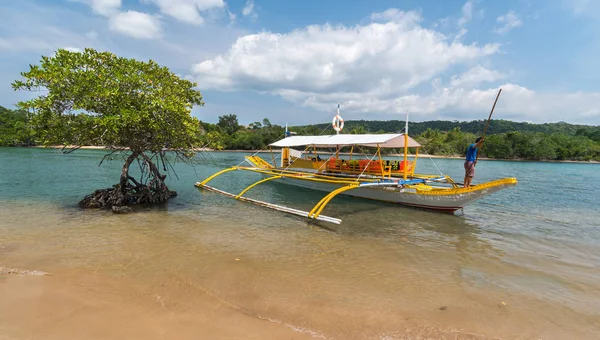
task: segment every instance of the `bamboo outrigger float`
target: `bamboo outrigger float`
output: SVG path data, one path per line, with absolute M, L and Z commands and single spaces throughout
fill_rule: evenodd
M 272 147 L 281 148 L 280 162 L 276 165 L 274 155 L 272 164 L 256 155 L 246 157 L 247 166 L 237 166 L 220 171 L 195 185 L 202 188 L 229 196 L 233 198 L 291 214 L 337 224 L 341 223 L 340 219 L 322 215 L 325 208 L 332 199 L 340 194 L 422 208 L 453 212 L 476 200 L 500 190 L 517 184 L 516 178 L 504 178 L 464 188 L 447 175 L 431 175 L 415 173 L 418 151 L 421 145 L 406 134 L 339 134 L 344 126 L 338 112 L 333 124 L 338 134 L 320 136 L 288 136 L 286 128 L 286 137 L 269 145 L 273 154 Z M 271 181 L 328 192 L 311 210 L 307 212 L 252 199 L 242 196 L 256 185 Z M 231 171 L 252 171 L 262 175 L 263 179 L 250 185 L 238 194 L 228 193 L 207 185 L 212 179 Z M 385 148 L 399 148 L 404 150 L 402 161 L 384 160 L 380 151 Z M 354 149 L 362 147 L 375 148 L 374 156 L 364 159 L 353 159 Z M 335 152 L 326 159 L 322 159 L 316 149 L 335 148 Z M 340 148 L 351 148 L 347 158 L 340 158 Z M 415 148 L 415 154 L 412 162 L 408 158 L 408 148 Z M 294 147 L 304 147 L 304 151 L 295 150 Z

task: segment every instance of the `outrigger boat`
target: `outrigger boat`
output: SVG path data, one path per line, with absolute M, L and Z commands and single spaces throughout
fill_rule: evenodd
M 343 127 L 343 120 L 339 115 L 339 105 L 338 114 L 331 123 L 338 134 L 318 136 L 291 136 L 286 128 L 286 137 L 269 145 L 271 152 L 272 164 L 256 154 L 244 157 L 249 166 L 235 166 L 218 172 L 195 185 L 199 187 L 237 199 L 280 211 L 317 220 L 339 224 L 341 219 L 322 215 L 323 210 L 332 199 L 339 194 L 421 208 L 453 212 L 481 198 L 497 191 L 517 184 L 516 178 L 504 178 L 464 188 L 447 175 L 416 174 L 415 169 L 421 145 L 408 136 L 408 121 L 404 133 L 392 134 L 339 134 Z M 329 192 L 308 212 L 261 201 L 242 196 L 254 187 L 269 181 L 277 182 L 322 191 Z M 263 175 L 263 179 L 247 187 L 238 194 L 229 193 L 207 185 L 212 179 L 231 171 L 250 171 Z M 384 160 L 380 151 L 387 148 L 400 148 L 404 150 L 402 161 Z M 373 156 L 362 159 L 353 159 L 354 150 L 362 147 L 375 149 Z M 323 159 L 317 150 L 335 148 L 335 151 Z M 279 165 L 276 161 L 273 148 L 281 148 Z M 351 148 L 347 158 L 341 158 L 341 148 Z M 409 148 L 415 149 L 413 160 L 409 161 L 408 152 Z M 303 152 L 292 148 L 304 147 Z

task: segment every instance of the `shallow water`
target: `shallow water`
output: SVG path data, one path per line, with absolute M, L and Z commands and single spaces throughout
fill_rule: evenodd
M 198 291 L 259 319 L 294 326 L 303 334 L 332 339 L 366 338 L 383 339 L 452 336 L 477 337 L 571 339 L 600 337 L 600 195 L 600 166 L 589 164 L 481 161 L 477 168 L 475 183 L 502 177 L 518 177 L 518 186 L 497 193 L 451 215 L 338 196 L 323 213 L 343 219 L 342 225 L 317 224 L 195 188 L 192 183 L 243 160 L 244 153 L 205 153 L 203 164 L 194 168 L 176 164 L 178 178 L 171 178 L 168 184 L 180 194 L 165 206 L 125 216 L 102 211 L 80 211 L 76 206 L 77 201 L 95 189 L 109 186 L 117 181 L 121 163 L 117 160 L 97 167 L 103 151 L 81 150 L 66 156 L 54 150 L 0 148 L 0 267 L 32 269 L 51 273 L 65 270 L 96 273 L 139 282 L 144 292 L 160 293 L 172 309 L 193 310 Z M 322 197 L 323 193 L 267 182 L 247 193 L 249 197 L 308 210 Z M 255 173 L 228 173 L 214 180 L 211 185 L 235 193 L 261 177 Z M 462 182 L 462 160 L 438 159 L 434 161 L 443 172 Z M 436 168 L 429 159 L 420 159 L 416 172 L 437 173 Z

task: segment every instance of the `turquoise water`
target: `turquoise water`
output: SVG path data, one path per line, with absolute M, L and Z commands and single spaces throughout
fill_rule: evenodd
M 47 271 L 59 266 L 111 271 L 117 262 L 130 263 L 132 249 L 145 250 L 147 258 L 123 273 L 153 282 L 155 273 L 176 270 L 217 289 L 229 300 L 283 322 L 298 323 L 330 338 L 342 338 L 359 325 L 368 337 L 395 333 L 393 315 L 418 315 L 424 323 L 444 329 L 451 326 L 493 336 L 517 337 L 570 338 L 600 336 L 600 164 L 482 161 L 478 164 L 474 183 L 506 177 L 517 177 L 519 185 L 485 198 L 451 215 L 337 196 L 323 213 L 343 220 L 342 225 L 321 225 L 194 188 L 193 184 L 219 170 L 241 163 L 246 153 L 215 152 L 199 156 L 200 166 L 175 165 L 178 178 L 171 174 L 167 184 L 179 194 L 165 206 L 153 208 L 138 214 L 119 216 L 106 212 L 83 212 L 75 206 L 82 197 L 96 189 L 116 184 L 122 163 L 118 159 L 98 166 L 103 150 L 80 150 L 66 156 L 55 150 L 0 148 L 0 243 L 0 265 L 27 266 Z M 323 193 L 268 182 L 251 190 L 246 196 L 309 211 Z M 255 173 L 235 172 L 216 178 L 211 185 L 229 192 L 238 192 L 261 177 Z M 305 306 L 325 304 L 332 316 L 343 312 L 375 320 L 373 324 L 358 324 L 308 312 Z M 462 183 L 462 160 L 434 159 L 436 166 Z M 223 256 L 251 258 L 252 270 L 243 273 L 221 261 Z M 441 303 L 465 312 L 457 320 L 438 315 Z M 416 169 L 420 173 L 438 173 L 433 161 L 421 158 Z M 501 300 L 510 306 L 499 311 L 497 305 Z M 306 293 L 319 284 L 318 295 Z M 54 262 L 48 261 L 49 254 L 58 259 Z M 246 277 L 243 286 L 235 283 Z M 203 248 L 202 255 L 191 252 Z M 284 312 L 274 306 L 287 306 Z

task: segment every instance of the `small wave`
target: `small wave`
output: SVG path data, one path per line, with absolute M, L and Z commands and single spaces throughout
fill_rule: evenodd
M 11 268 L 1 267 L 0 265 L 0 275 L 18 275 L 23 276 L 27 275 L 36 276 L 41 276 L 48 275 L 48 273 L 42 271 L 36 270 L 31 270 L 15 268 Z
M 324 335 L 322 334 L 317 332 L 303 327 L 297 326 L 284 322 L 274 319 L 263 317 L 259 317 L 259 319 L 261 319 L 274 323 L 288 327 L 297 332 L 305 333 L 310 335 L 315 338 L 324 339 L 329 339 Z

